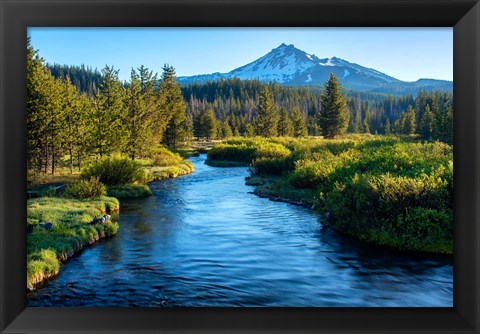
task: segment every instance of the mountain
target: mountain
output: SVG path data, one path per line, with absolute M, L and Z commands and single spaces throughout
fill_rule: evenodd
M 345 88 L 355 90 L 397 94 L 414 93 L 421 88 L 428 90 L 453 90 L 453 82 L 431 79 L 421 79 L 415 82 L 405 82 L 373 69 L 362 66 L 337 57 L 327 58 L 321 58 L 298 49 L 291 45 L 282 44 L 265 55 L 250 63 L 235 69 L 227 73 L 218 73 L 206 74 L 184 77 L 178 77 L 178 81 L 183 84 L 202 83 L 235 77 L 244 80 L 251 80 L 256 79 L 267 82 L 275 81 L 281 84 L 295 86 L 308 86 L 323 85 L 331 73 L 335 74 Z

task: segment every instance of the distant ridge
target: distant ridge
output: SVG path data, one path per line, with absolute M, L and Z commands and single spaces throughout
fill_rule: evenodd
M 319 58 L 313 54 L 309 54 L 296 48 L 292 44 L 288 45 L 282 43 L 279 47 L 275 48 L 265 55 L 250 63 L 235 69 L 227 73 L 202 74 L 193 76 L 178 77 L 178 81 L 183 84 L 202 83 L 235 77 L 244 80 L 251 80 L 256 79 L 266 82 L 271 82 L 275 81 L 281 84 L 295 86 L 314 86 L 323 85 L 331 73 L 335 74 L 345 88 L 355 90 L 394 94 L 414 94 L 420 89 L 431 91 L 434 90 L 453 91 L 453 81 L 430 79 L 420 79 L 414 82 L 405 82 L 373 69 L 362 66 L 337 57 L 327 58 Z

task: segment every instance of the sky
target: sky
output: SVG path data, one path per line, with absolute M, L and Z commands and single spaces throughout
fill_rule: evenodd
M 292 44 L 297 48 L 320 58 L 329 58 L 335 56 L 360 65 L 374 69 L 404 81 L 415 81 L 422 78 L 453 80 L 453 28 L 61 28 L 29 27 L 28 32 L 33 46 L 46 61 L 51 64 L 84 65 L 100 69 L 108 65 L 118 69 L 120 80 L 129 80 L 131 69 L 143 65 L 161 75 L 163 65 L 168 64 L 174 67 L 178 76 L 185 76 L 218 72 L 225 73 L 251 62 L 266 54 L 283 43 Z

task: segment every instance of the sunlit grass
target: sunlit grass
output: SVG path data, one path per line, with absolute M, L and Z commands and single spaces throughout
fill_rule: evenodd
M 47 197 L 27 200 L 27 223 L 33 226 L 32 232 L 27 235 L 27 286 L 33 288 L 34 284 L 40 282 L 45 278 L 58 273 L 61 262 L 74 252 L 82 248 L 86 244 L 91 243 L 102 237 L 114 235 L 119 227 L 117 223 L 109 221 L 103 224 L 89 224 L 94 217 L 98 217 L 106 212 L 119 211 L 119 203 L 116 198 L 106 197 L 94 201 Z M 52 230 L 46 230 L 36 224 L 40 222 L 51 222 L 53 226 Z
M 114 197 L 120 199 L 131 198 L 135 198 L 151 196 L 152 192 L 148 186 L 149 185 L 137 184 L 130 184 L 126 185 L 109 187 L 107 193 L 108 196 Z

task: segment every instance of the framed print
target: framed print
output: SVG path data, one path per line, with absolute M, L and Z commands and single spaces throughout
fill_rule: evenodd
M 1 212 L 1 333 L 82 332 L 280 332 L 359 332 L 478 333 L 479 273 L 479 162 L 480 6 L 477 1 L 298 1 L 178 1 L 102 1 L 26 2 L 1 1 Z

